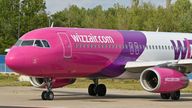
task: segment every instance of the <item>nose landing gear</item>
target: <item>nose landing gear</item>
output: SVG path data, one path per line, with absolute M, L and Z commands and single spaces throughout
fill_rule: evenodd
M 47 91 L 43 91 L 41 96 L 42 100 L 53 100 L 54 98 L 54 93 L 52 91 L 52 79 L 48 78 L 44 80 L 46 81 L 45 82 L 47 86 L 45 87 L 47 87 Z
M 106 90 L 107 92 L 106 87 L 104 84 L 98 84 L 98 79 L 93 79 L 94 84 L 90 84 L 88 88 L 88 92 L 90 96 L 98 96 L 96 95 L 101 96 L 105 96 L 106 94 Z

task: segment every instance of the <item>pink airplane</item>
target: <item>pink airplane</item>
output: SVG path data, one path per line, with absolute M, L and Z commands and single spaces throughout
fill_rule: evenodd
M 192 62 L 191 58 L 192 54 L 191 46 L 192 42 L 192 34 L 186 33 L 176 33 L 154 32 L 135 31 L 94 29 L 72 28 L 62 28 L 55 27 L 51 28 L 45 28 L 34 30 L 21 37 L 15 45 L 11 48 L 6 57 L 6 63 L 11 69 L 20 74 L 26 75 L 30 77 L 30 81 L 35 87 L 46 88 L 48 89 L 42 92 L 41 96 L 43 100 L 54 100 L 54 94 L 51 89 L 62 87 L 74 83 L 76 78 L 86 77 L 94 81 L 89 85 L 88 90 L 89 95 L 94 96 L 106 96 L 106 85 L 99 83 L 99 79 L 104 78 L 133 79 L 139 79 L 142 86 L 145 90 L 150 92 L 159 93 L 162 99 L 166 99 L 179 100 L 180 96 L 180 90 L 188 86 L 189 81 L 185 74 L 192 71 Z

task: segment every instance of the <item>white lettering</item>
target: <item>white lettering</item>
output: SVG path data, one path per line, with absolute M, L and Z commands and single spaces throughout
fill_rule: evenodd
M 71 35 L 71 36 L 75 43 L 76 42 L 91 43 L 114 43 L 114 39 L 110 36 L 93 36 L 92 34 L 86 35 L 80 35 L 78 33 Z
M 179 82 L 180 80 L 180 78 L 165 78 L 165 81 L 168 82 Z

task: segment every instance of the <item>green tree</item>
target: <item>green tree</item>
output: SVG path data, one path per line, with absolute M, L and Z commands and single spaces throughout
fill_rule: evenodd
M 20 0 L 0 0 L 0 54 L 4 53 L 4 49 L 7 48 L 11 47 L 16 41 L 18 39 L 18 35 L 19 27 L 20 29 L 21 27 L 21 32 L 20 36 L 29 31 L 37 28 L 44 27 L 48 26 L 48 19 L 47 15 L 45 11 L 46 7 L 45 6 L 45 1 L 43 0 L 23 0 L 21 3 Z M 19 26 L 19 22 L 21 23 L 20 27 Z

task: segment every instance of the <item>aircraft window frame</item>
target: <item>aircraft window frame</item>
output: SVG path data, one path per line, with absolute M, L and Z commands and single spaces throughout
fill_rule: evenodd
M 158 47 L 159 46 L 155 45 L 155 48 L 158 49 Z
M 167 50 L 167 46 L 165 44 L 165 50 Z
M 24 40 L 18 40 L 15 44 L 15 46 L 20 46 L 23 41 Z
M 155 49 L 155 47 L 156 46 L 152 45 L 152 49 Z
M 149 45 L 149 49 L 151 50 L 151 45 Z
M 44 47 L 44 48 L 50 48 L 51 47 L 49 43 L 47 40 L 40 40 Z M 47 44 L 48 46 L 45 45 L 45 43 Z M 46 42 L 44 43 L 44 42 Z
M 90 44 L 90 48 L 93 48 L 93 46 L 94 45 Z
M 111 48 L 111 44 L 110 45 L 109 43 L 108 48 Z
M 20 45 L 20 46 L 24 47 L 25 46 L 34 46 L 34 44 L 35 40 L 22 40 L 22 41 Z M 24 42 L 30 42 L 28 41 L 32 41 L 32 44 L 29 44 L 23 45 Z
M 161 51 L 161 46 L 160 45 L 158 46 Z
M 170 50 L 170 46 L 168 46 L 168 50 Z
M 162 44 L 162 50 L 164 50 L 164 46 Z
M 34 40 L 33 46 L 43 48 L 45 48 L 42 42 L 43 41 L 36 39 L 38 40 Z M 36 45 L 36 43 L 37 41 L 39 41 L 41 45 L 42 46 Z
M 93 48 L 97 48 L 97 45 L 95 44 L 94 43 Z
M 86 44 L 86 48 L 89 48 L 89 44 Z

